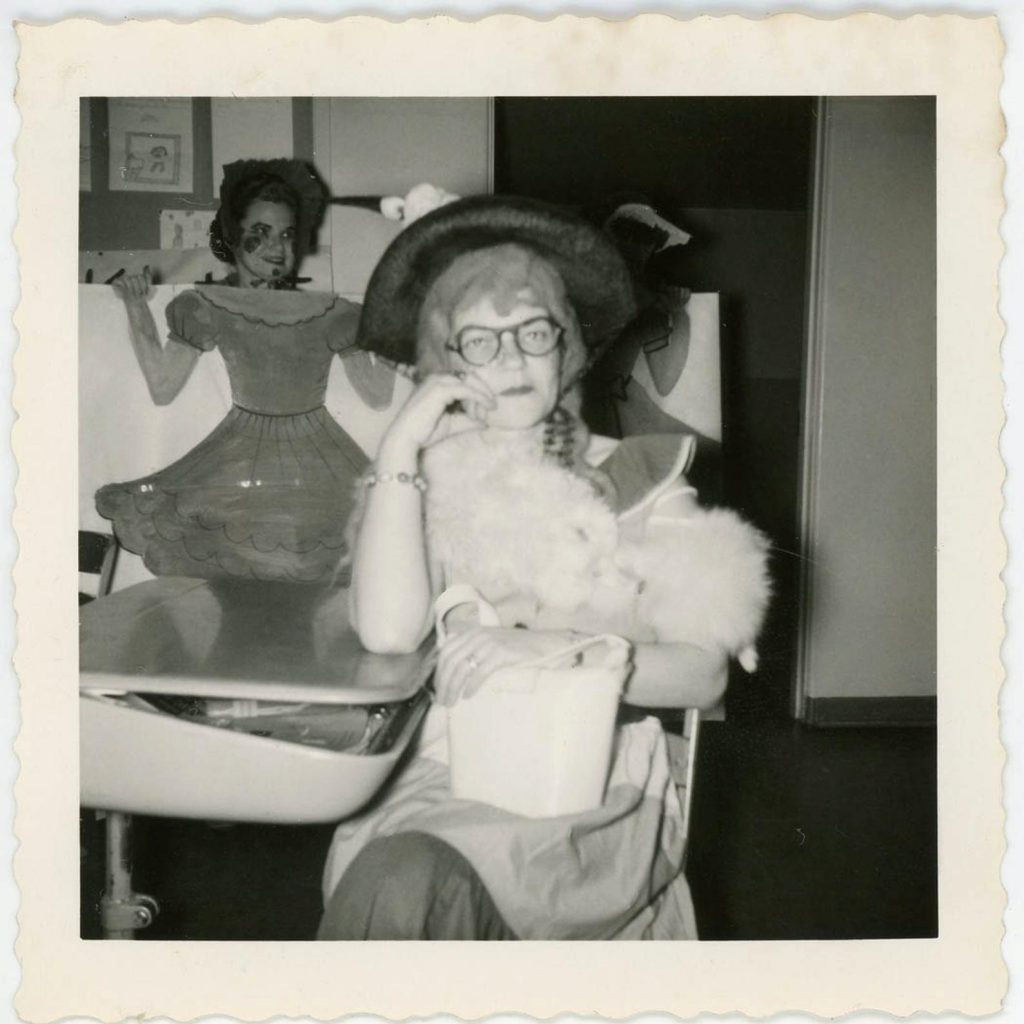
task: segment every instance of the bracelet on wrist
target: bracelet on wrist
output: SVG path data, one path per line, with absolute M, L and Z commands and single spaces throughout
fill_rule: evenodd
M 375 470 L 364 476 L 364 483 L 367 488 L 390 482 L 411 486 L 423 493 L 427 491 L 427 483 L 424 477 L 418 473 L 411 473 L 402 471 L 396 473 Z

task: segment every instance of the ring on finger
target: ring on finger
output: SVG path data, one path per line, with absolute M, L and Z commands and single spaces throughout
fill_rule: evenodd
M 466 371 L 460 370 L 454 371 L 454 376 L 460 381 L 466 380 L 467 376 Z
M 480 661 L 472 655 L 468 655 L 466 658 L 466 662 L 470 669 L 475 671 L 480 665 Z

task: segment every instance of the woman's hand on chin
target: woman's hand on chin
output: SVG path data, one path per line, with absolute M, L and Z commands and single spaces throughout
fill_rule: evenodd
M 486 411 L 496 406 L 496 400 L 490 389 L 476 377 L 459 372 L 431 374 L 413 391 L 382 439 L 379 460 L 382 469 L 390 469 L 384 462 L 411 460 L 424 448 L 455 433 L 471 429 L 480 429 L 486 425 Z
M 440 649 L 435 677 L 435 690 L 438 703 L 449 706 L 476 693 L 489 676 L 499 669 L 530 662 L 561 651 L 572 642 L 573 636 L 566 631 L 540 631 L 512 628 L 482 627 L 474 625 L 450 634 Z

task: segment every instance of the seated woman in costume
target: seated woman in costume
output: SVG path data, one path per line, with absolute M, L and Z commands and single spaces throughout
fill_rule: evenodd
M 347 371 L 362 398 L 372 405 L 387 404 L 394 373 L 353 348 L 359 307 L 332 294 L 297 292 L 296 273 L 322 219 L 327 197 L 323 186 L 308 165 L 296 160 L 241 160 L 225 167 L 220 206 L 210 230 L 210 250 L 233 268 L 224 281 L 182 292 L 166 306 L 169 340 L 162 345 L 148 304 L 152 283 L 149 273 L 123 278 L 114 285 L 125 301 L 133 347 L 155 403 L 167 404 L 180 393 L 203 353 L 219 347 L 226 364 L 232 391 L 233 409 L 204 441 L 169 467 L 138 480 L 107 485 L 97 492 L 97 510 L 112 521 L 120 543 L 140 555 L 153 573 L 314 583 L 331 581 L 346 550 L 337 512 L 351 507 L 353 484 L 368 462 L 364 452 L 324 408 L 329 369 L 335 354 L 355 355 Z
M 581 633 L 615 633 L 632 641 L 634 668 L 625 699 L 640 706 L 707 707 L 721 699 L 728 655 L 750 658 L 768 595 L 765 539 L 728 510 L 702 511 L 681 474 L 691 448 L 681 437 L 612 440 L 590 436 L 575 413 L 577 384 L 592 348 L 621 329 L 634 311 L 628 277 L 617 251 L 599 231 L 555 208 L 528 200 L 479 197 L 455 202 L 419 220 L 393 242 L 370 281 L 360 327 L 360 342 L 398 362 L 415 362 L 421 381 L 385 434 L 355 517 L 351 614 L 361 640 L 373 652 L 411 651 L 430 633 L 434 601 L 446 586 L 468 585 L 497 610 L 501 626 L 488 629 L 468 620 L 454 626 L 439 653 L 435 697 L 417 751 L 370 810 L 338 828 L 325 872 L 321 938 L 694 938 L 697 931 L 682 862 L 681 814 L 659 722 L 653 717 L 620 726 L 604 804 L 594 812 L 533 820 L 449 795 L 445 722 L 448 706 L 472 695 L 496 669 L 564 649 Z

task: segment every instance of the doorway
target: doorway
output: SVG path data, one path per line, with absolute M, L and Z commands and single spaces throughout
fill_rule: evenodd
M 718 293 L 721 320 L 723 464 L 722 498 L 772 538 L 775 594 L 760 648 L 760 669 L 753 679 L 737 668 L 725 699 L 729 718 L 789 717 L 795 676 L 799 611 L 799 481 L 809 194 L 814 101 L 804 97 L 574 97 L 570 98 L 500 98 L 494 105 L 494 191 L 531 196 L 577 208 L 589 216 L 625 201 L 645 203 L 692 236 L 674 268 L 690 291 Z

